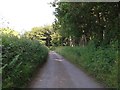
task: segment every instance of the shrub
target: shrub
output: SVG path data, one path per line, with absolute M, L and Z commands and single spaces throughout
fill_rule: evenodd
M 19 38 L 13 35 L 6 34 L 2 34 L 2 77 L 3 75 L 2 79 L 3 88 L 16 87 L 25 87 L 25 86 L 30 79 L 32 75 L 33 72 L 38 65 L 43 64 L 46 60 L 48 54 L 48 50 L 45 46 L 41 45 L 38 41 L 26 39 L 27 38 Z

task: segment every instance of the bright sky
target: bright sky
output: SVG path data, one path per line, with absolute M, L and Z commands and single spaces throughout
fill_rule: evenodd
M 0 21 L 2 16 L 3 18 L 2 22 L 3 21 L 5 22 L 3 25 L 6 26 L 6 25 L 12 28 L 13 29 L 23 33 L 24 31 L 28 31 L 29 30 L 33 27 L 37 26 L 41 26 L 45 25 L 52 24 L 52 22 L 53 22 L 55 18 L 53 14 L 54 9 L 52 6 L 51 8 L 49 4 L 47 3 L 52 2 L 55 0 L 0 0 Z M 7 22 L 9 22 L 9 26 L 8 24 L 5 24 Z M 1 28 L 2 25 L 1 25 L 0 25 Z M 0 23 L 1 24 L 1 21 Z

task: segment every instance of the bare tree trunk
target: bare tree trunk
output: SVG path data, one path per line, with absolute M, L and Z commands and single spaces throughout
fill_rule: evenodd
M 83 34 L 80 40 L 80 44 L 84 47 L 86 45 L 87 41 L 85 34 L 84 36 Z

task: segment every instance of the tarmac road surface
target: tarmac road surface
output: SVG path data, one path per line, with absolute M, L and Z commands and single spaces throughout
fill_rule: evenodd
M 54 51 L 50 51 L 49 54 L 48 60 L 44 66 L 40 69 L 38 71 L 35 75 L 35 76 L 30 83 L 28 87 L 29 88 L 101 88 L 104 86 L 102 86 L 98 83 L 92 78 L 85 73 L 81 70 L 68 61 L 66 60 L 61 56 L 55 52 Z

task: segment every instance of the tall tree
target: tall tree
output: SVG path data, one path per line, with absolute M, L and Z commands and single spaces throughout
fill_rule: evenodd
M 108 3 L 106 2 L 102 3 L 100 2 L 92 3 L 76 2 L 60 2 L 55 5 L 57 6 L 54 13 L 57 19 L 56 19 L 54 27 L 55 26 L 59 28 L 56 28 L 63 37 L 67 37 L 68 39 L 72 38 L 76 45 L 77 44 L 78 46 L 80 39 L 79 41 L 80 36 L 82 39 L 83 35 L 86 37 L 87 41 L 92 40 L 90 39 L 94 40 L 94 41 L 97 47 L 98 46 L 104 44 L 108 44 L 113 40 L 115 40 L 118 32 L 118 21 L 115 21 L 119 18 L 118 15 L 119 10 L 118 5 L 118 3 L 116 2 Z M 70 41 L 69 39 L 68 41 Z

